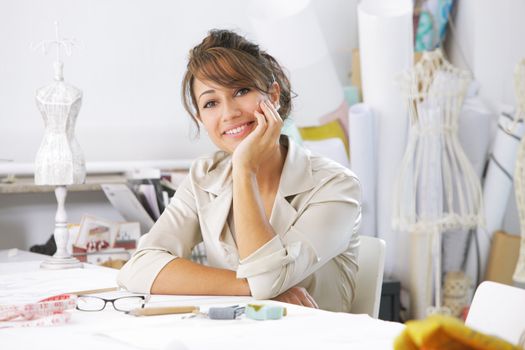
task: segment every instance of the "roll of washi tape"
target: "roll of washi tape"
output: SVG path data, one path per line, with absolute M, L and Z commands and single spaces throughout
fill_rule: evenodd
M 281 319 L 282 317 L 286 316 L 287 312 L 286 308 L 281 306 L 270 305 L 252 304 L 247 304 L 245 311 L 246 317 L 251 319 L 258 320 L 274 320 Z

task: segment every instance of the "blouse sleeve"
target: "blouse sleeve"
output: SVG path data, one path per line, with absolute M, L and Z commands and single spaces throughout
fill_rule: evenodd
M 346 174 L 340 174 L 323 185 L 310 199 L 304 210 L 298 214 L 298 218 L 286 233 L 279 233 L 271 240 L 240 262 L 237 272 L 237 278 L 247 278 L 253 296 L 258 299 L 268 299 L 276 296 L 296 285 L 321 267 L 327 262 L 348 249 L 353 237 L 357 232 L 361 219 L 360 187 L 357 179 Z
M 149 293 L 155 278 L 165 265 L 177 257 L 190 258 L 193 247 L 202 241 L 194 196 L 191 186 L 191 181 L 188 176 L 179 187 L 170 203 L 152 228 L 150 232 L 141 237 L 136 251 L 128 262 L 123 266 L 118 275 L 117 280 L 119 285 L 132 292 Z

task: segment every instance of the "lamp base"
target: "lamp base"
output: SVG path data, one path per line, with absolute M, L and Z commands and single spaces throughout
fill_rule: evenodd
M 41 263 L 40 267 L 44 269 L 51 269 L 55 270 L 60 269 L 83 268 L 83 264 L 77 259 L 72 257 L 51 257 Z

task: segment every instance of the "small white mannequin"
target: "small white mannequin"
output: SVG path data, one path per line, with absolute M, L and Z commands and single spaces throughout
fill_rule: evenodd
M 68 240 L 67 217 L 65 209 L 65 199 L 67 195 L 66 185 L 84 183 L 86 174 L 84 157 L 81 149 L 74 135 L 74 129 L 77 116 L 79 112 L 82 100 L 82 93 L 79 89 L 64 82 L 63 75 L 63 64 L 60 60 L 60 48 L 63 46 L 69 55 L 74 41 L 60 38 L 58 31 L 58 23 L 55 21 L 56 31 L 56 40 L 44 41 L 36 47 L 42 47 L 45 54 L 49 45 L 53 44 L 57 46 L 57 60 L 54 64 L 54 82 L 37 90 L 36 97 L 37 106 L 43 117 L 45 125 L 45 134 L 35 160 L 35 185 L 54 185 L 58 206 L 55 218 L 55 225 L 54 236 L 57 247 L 55 255 L 50 259 L 42 263 L 42 267 L 54 269 L 82 267 L 82 265 L 77 259 L 70 257 L 67 251 Z

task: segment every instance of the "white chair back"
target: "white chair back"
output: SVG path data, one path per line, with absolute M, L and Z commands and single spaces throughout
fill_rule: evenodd
M 360 244 L 358 262 L 359 269 L 357 274 L 356 283 L 356 295 L 350 312 L 357 314 L 367 314 L 374 318 L 378 318 L 384 269 L 386 244 L 384 240 L 375 237 L 365 236 L 360 236 Z
M 465 323 L 470 327 L 481 332 L 497 336 L 515 345 L 519 344 L 525 340 L 525 290 L 523 289 L 489 281 L 485 281 L 479 285 L 476 291 Z

